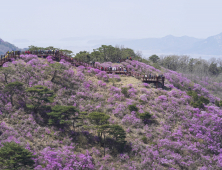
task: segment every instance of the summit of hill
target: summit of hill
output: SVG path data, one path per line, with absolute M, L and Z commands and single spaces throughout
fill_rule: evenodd
M 137 60 L 127 60 L 120 63 L 106 61 L 94 63 L 101 67 L 127 67 L 141 74 L 164 74 L 165 80 L 165 88 L 155 88 L 154 84 L 144 82 L 131 76 L 114 74 L 109 74 L 97 68 L 81 66 L 75 67 L 64 59 L 57 62 L 50 55 L 46 59 L 31 55 L 22 55 L 19 59 L 4 63 L 0 70 L 0 156 L 3 152 L 1 149 L 5 143 L 13 142 L 21 146 L 34 155 L 32 166 L 35 170 L 62 169 L 99 169 L 103 170 L 136 169 L 193 169 L 222 169 L 222 117 L 221 100 L 208 83 L 197 83 L 180 73 L 159 66 L 155 68 L 155 64 L 151 65 Z M 12 164 L 0 164 L 0 169 L 11 168 Z M 99 59 L 108 60 L 95 52 L 94 55 Z M 87 52 L 79 53 L 87 59 Z M 24 165 L 23 169 L 28 169 L 30 165 Z M 217 89 L 221 88 L 220 84 L 216 84 Z

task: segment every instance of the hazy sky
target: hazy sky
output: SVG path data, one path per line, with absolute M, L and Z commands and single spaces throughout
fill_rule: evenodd
M 206 38 L 212 35 L 216 35 L 222 32 L 222 0 L 108 0 L 24 0 L 0 0 L 0 38 L 9 42 L 15 39 L 42 40 L 51 40 L 69 37 L 95 36 L 119 38 L 138 38 L 163 37 L 170 34 L 176 36 L 181 36 L 185 35 L 200 38 Z

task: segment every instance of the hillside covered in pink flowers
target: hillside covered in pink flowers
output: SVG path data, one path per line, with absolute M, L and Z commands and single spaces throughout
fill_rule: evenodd
M 160 88 L 156 89 L 152 84 L 143 83 L 138 79 L 124 75 L 113 75 L 94 68 L 81 66 L 76 68 L 69 63 L 62 59 L 59 63 L 54 61 L 50 56 L 45 59 L 32 55 L 23 55 L 21 59 L 5 63 L 0 70 L 0 150 L 6 142 L 15 142 L 35 155 L 33 169 L 38 170 L 81 170 L 90 169 L 111 170 L 128 169 L 135 170 L 154 169 L 159 170 L 170 169 L 168 170 L 186 169 L 211 170 L 222 169 L 222 112 L 220 98 L 216 95 L 215 90 L 222 90 L 221 83 L 212 88 L 213 83 L 207 82 L 195 83 L 181 74 L 164 68 L 159 69 L 135 60 L 118 63 L 96 63 L 103 67 L 116 66 L 124 66 L 142 74 L 163 74 L 166 80 L 164 89 Z M 105 123 L 97 122 L 92 113 L 102 114 Z M 0 164 L 0 169 L 6 168 Z

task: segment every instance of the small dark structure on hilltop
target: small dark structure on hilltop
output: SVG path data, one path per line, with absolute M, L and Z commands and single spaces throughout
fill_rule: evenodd
M 37 57 L 45 58 L 49 56 L 52 56 L 54 61 L 59 61 L 62 59 L 72 64 L 72 65 L 77 67 L 83 65 L 81 66 L 96 68 L 109 74 L 123 74 L 128 76 L 132 76 L 146 83 L 154 83 L 158 89 L 159 85 L 163 88 L 164 86 L 165 77 L 162 75 L 152 75 L 151 73 L 148 75 L 143 75 L 132 70 L 128 68 L 124 67 L 102 67 L 96 64 L 95 63 L 95 62 L 86 63 L 79 60 L 74 59 L 69 56 L 66 55 L 58 50 L 41 50 L 39 51 L 27 51 L 23 52 L 19 51 L 15 51 L 9 52 L 5 55 L 1 55 L 0 62 L 0 67 L 3 66 L 4 63 L 7 62 L 11 61 L 12 57 L 13 59 L 17 59 L 21 58 L 21 55 L 31 54 L 39 56 Z M 126 60 L 120 60 L 120 62 L 124 61 Z

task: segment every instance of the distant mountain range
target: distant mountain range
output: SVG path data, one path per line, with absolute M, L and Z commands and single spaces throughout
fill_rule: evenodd
M 174 54 L 183 55 L 181 54 L 188 55 L 194 54 L 205 55 L 217 55 L 222 56 L 222 33 L 204 39 L 200 39 L 192 37 L 184 36 L 180 37 L 176 37 L 172 35 L 169 35 L 162 38 L 156 38 L 134 39 L 118 39 L 112 38 L 112 39 L 101 37 L 96 36 L 78 37 L 70 37 L 61 39 L 53 42 L 56 47 L 60 48 L 64 48 L 64 47 L 75 52 L 78 52 L 83 49 L 87 50 L 91 50 L 99 47 L 104 44 L 105 45 L 122 45 L 125 47 L 134 49 L 136 51 L 140 51 L 152 54 Z M 17 50 L 18 48 L 12 44 L 11 44 L 0 39 L 0 54 L 4 54 L 5 52 L 13 50 Z M 27 48 L 29 45 L 46 46 L 50 46 L 52 42 L 45 42 L 43 41 L 36 43 L 31 42 L 28 40 L 21 39 L 13 41 L 17 44 L 27 44 Z M 73 48 L 70 46 L 74 46 Z
M 19 48 L 10 43 L 6 42 L 1 39 L 0 40 L 0 55 L 4 54 L 8 51 L 17 50 L 19 50 Z
M 123 45 L 126 47 L 131 48 L 135 50 L 144 50 L 148 51 L 152 53 L 162 53 L 183 54 L 193 54 L 214 55 L 222 55 L 222 33 L 220 33 L 220 34 L 206 38 L 207 39 L 199 39 L 187 36 L 177 37 L 170 35 L 166 36 L 162 38 L 148 38 L 144 39 L 120 40 L 92 40 L 88 42 L 92 44 L 97 43 L 96 47 L 102 45 L 100 44 L 104 44 L 117 45 L 115 44 Z

